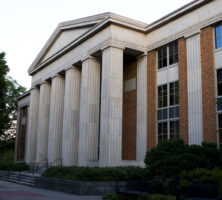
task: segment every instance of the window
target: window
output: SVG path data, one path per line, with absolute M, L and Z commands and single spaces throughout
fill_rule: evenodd
M 221 147 L 222 145 L 222 69 L 218 69 L 217 72 L 217 111 L 218 123 L 217 127 L 218 125 L 218 137 L 219 141 L 218 142 Z
M 222 111 L 222 69 L 218 69 L 220 70 L 217 70 L 217 109 L 218 111 Z
M 159 86 L 158 87 L 158 104 L 157 115 L 158 127 L 157 125 L 158 131 L 158 141 L 161 141 L 169 139 L 175 139 L 179 138 L 179 90 L 178 81 Z
M 215 34 L 216 44 L 216 48 L 221 48 L 222 46 L 222 25 L 218 25 L 220 26 L 215 27 Z
M 169 46 L 169 64 L 171 65 L 175 63 L 178 63 L 178 47 L 177 42 L 173 42 L 175 43 L 171 43 Z
M 158 69 L 159 69 L 163 68 L 167 66 L 167 47 L 162 47 L 162 48 L 158 50 Z
M 222 146 L 222 114 L 218 114 L 218 127 L 219 141 L 219 145 Z
M 178 46 L 177 41 L 172 43 L 167 46 L 161 47 L 158 51 L 158 69 L 161 69 L 168 66 L 169 65 L 171 65 L 175 63 L 178 63 Z

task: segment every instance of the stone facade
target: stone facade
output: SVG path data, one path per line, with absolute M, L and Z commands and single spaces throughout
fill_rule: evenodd
M 204 141 L 220 144 L 217 132 L 218 126 L 216 98 L 218 98 L 216 72 L 222 68 L 222 48 L 215 48 L 215 28 L 222 23 L 222 1 L 197 0 L 192 2 L 149 25 L 141 22 L 111 13 L 106 13 L 59 24 L 31 66 L 28 71 L 32 78 L 31 90 L 19 98 L 18 119 L 15 160 L 16 162 L 39 163 L 49 162 L 53 165 L 78 166 L 97 166 L 104 167 L 109 166 L 132 165 L 144 166 L 145 153 L 160 142 L 159 135 L 164 133 L 167 139 L 171 139 L 172 135 L 176 134 L 188 144 L 200 144 Z M 160 108 L 161 95 L 158 89 L 162 86 L 166 87 L 163 96 L 164 106 Z M 170 86 L 178 83 L 178 93 Z M 178 98 L 177 104 L 171 104 L 176 98 Z

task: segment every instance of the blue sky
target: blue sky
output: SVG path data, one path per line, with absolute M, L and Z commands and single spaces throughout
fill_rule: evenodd
M 0 21 L 0 52 L 2 51 L 6 52 L 6 59 L 10 68 L 10 75 L 22 85 L 30 89 L 31 79 L 27 72 L 29 67 L 53 31 L 60 22 L 71 20 L 96 14 L 107 12 L 112 12 L 147 23 L 150 23 L 156 20 L 174 10 L 192 1 L 190 0 L 139 0 L 135 1 L 129 0 L 50 0 L 1 0 Z

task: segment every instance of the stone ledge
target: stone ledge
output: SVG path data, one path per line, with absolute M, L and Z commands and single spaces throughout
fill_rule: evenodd
M 87 182 L 81 181 L 67 180 L 54 178 L 42 177 L 37 177 L 35 181 L 35 187 L 63 192 L 72 194 L 81 195 L 103 195 L 107 193 L 111 193 L 116 192 L 116 182 Z M 118 182 L 118 185 L 124 186 L 126 182 Z

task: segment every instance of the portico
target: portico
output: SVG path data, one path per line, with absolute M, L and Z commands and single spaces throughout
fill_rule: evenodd
M 15 160 L 28 163 L 33 163 L 49 162 L 53 165 L 76 166 L 97 166 L 101 167 L 131 165 L 144 166 L 144 159 L 146 152 L 163 140 L 181 138 L 188 144 L 201 144 L 204 140 L 220 144 L 222 135 L 218 136 L 216 128 L 221 126 L 221 108 L 215 105 L 216 100 L 221 98 L 220 81 L 216 84 L 215 73 L 221 80 L 221 24 L 222 16 L 220 8 L 222 4 L 220 0 L 211 1 L 199 0 L 190 3 L 159 20 L 149 25 L 141 22 L 111 13 L 106 13 L 61 23 L 57 27 L 28 70 L 29 75 L 33 78 L 30 92 L 19 99 L 19 111 Z M 215 29 L 217 36 L 217 45 L 214 44 Z M 218 87 L 218 95 L 214 94 Z M 210 59 L 206 59 L 210 53 Z M 207 10 L 214 10 L 214 13 Z M 199 16 L 203 16 L 200 20 Z

